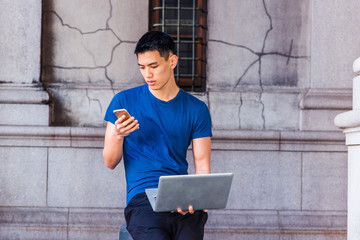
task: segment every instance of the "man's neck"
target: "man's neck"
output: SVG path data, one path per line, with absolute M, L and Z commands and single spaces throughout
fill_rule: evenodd
M 164 88 L 154 90 L 149 87 L 149 91 L 158 99 L 167 102 L 175 98 L 179 92 L 179 90 L 180 90 L 175 81 L 175 79 L 172 80 L 174 81 L 167 82 L 169 83 L 162 87 Z

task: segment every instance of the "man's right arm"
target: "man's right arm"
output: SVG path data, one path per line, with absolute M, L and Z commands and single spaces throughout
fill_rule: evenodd
M 139 128 L 138 122 L 133 117 L 127 120 L 122 123 L 123 117 L 123 116 L 117 120 L 114 124 L 108 121 L 106 129 L 103 152 L 103 157 L 105 164 L 108 168 L 113 169 L 118 165 L 122 158 L 123 154 L 123 144 L 124 138 L 132 132 Z

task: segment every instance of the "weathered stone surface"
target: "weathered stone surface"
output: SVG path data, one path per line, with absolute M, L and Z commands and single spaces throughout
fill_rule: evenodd
M 207 81 L 208 88 L 211 90 L 222 89 L 232 90 L 238 86 L 241 83 L 243 75 L 249 78 L 253 78 L 258 79 L 258 74 L 254 76 L 248 76 L 247 72 L 257 66 L 256 62 L 258 59 L 257 55 L 250 51 L 246 48 L 238 46 L 233 46 L 226 43 L 209 40 L 208 47 L 207 75 L 208 76 Z
M 46 206 L 47 202 L 46 196 L 47 192 L 47 150 L 43 148 L 13 147 L 0 147 L 0 161 L 2 166 L 0 169 L 0 206 Z
M 218 129 L 239 129 L 240 125 L 239 110 L 240 112 L 240 93 L 232 92 L 225 94 L 222 92 L 210 92 L 209 95 L 209 101 L 211 102 L 210 109 L 210 113 L 212 117 L 212 124 L 213 128 Z
M 263 115 L 265 120 L 265 129 L 270 129 L 293 130 L 299 130 L 299 113 L 298 109 L 300 98 L 300 94 L 292 93 L 293 94 L 287 93 L 263 93 L 261 96 L 261 100 L 264 105 L 264 111 Z
M 110 20 L 109 18 L 109 26 L 116 34 L 122 41 L 126 41 L 137 42 L 140 37 L 148 30 L 148 17 L 149 1 L 145 0 L 130 1 L 124 0 L 118 1 L 112 1 L 112 8 L 113 10 L 112 15 Z
M 261 80 L 260 84 L 263 86 L 294 87 L 304 88 L 309 87 L 310 81 L 310 61 L 305 58 L 291 57 L 283 56 L 276 54 L 272 54 L 261 57 Z
M 244 92 L 246 93 L 241 93 L 241 105 L 239 106 L 240 124 L 240 129 L 251 129 L 258 130 L 263 129 L 265 128 L 264 103 L 262 100 L 262 94 L 257 92 L 253 93 L 249 92 L 249 93 Z
M 1 124 L 12 125 L 38 125 L 49 126 L 49 105 L 31 104 L 0 104 L 0 120 Z
M 342 153 L 303 153 L 303 199 L 302 208 L 305 210 L 331 210 L 346 211 L 347 207 L 347 165 L 346 154 Z
M 360 8 L 360 2 L 356 0 L 350 0 L 346 2 L 326 0 L 324 1 L 313 1 L 313 10 L 312 19 L 313 23 L 312 32 L 312 58 L 311 64 L 312 74 L 312 88 L 351 88 L 352 84 L 352 79 L 354 75 L 351 67 L 354 60 L 359 57 L 360 45 L 353 43 L 357 42 L 360 36 L 360 28 L 356 27 L 360 21 L 360 16 L 357 11 L 352 10 Z
M 34 81 L 39 81 L 40 73 L 40 48 L 41 26 L 41 1 L 37 1 L 32 4 L 25 4 L 20 0 L 3 0 L 1 3 L 2 12 L 0 16 L 0 33 L 0 50 L 1 54 L 0 61 L 0 82 L 32 83 Z
M 272 27 L 268 34 L 265 45 L 264 51 L 268 52 L 284 54 L 290 56 L 310 57 L 311 35 L 311 1 L 309 0 L 305 0 L 303 1 L 290 2 L 279 1 L 273 2 L 265 1 L 268 16 L 271 20 L 271 25 Z
M 235 174 L 227 208 L 232 209 L 255 209 L 259 210 L 272 209 L 293 209 L 301 210 L 301 154 L 288 152 L 245 152 L 227 151 L 226 156 L 219 152 L 212 152 L 213 161 L 211 166 L 218 172 L 232 172 Z
M 300 114 L 301 118 L 300 121 L 302 122 L 300 130 L 304 130 L 311 131 L 311 130 L 315 131 L 319 130 L 320 131 L 341 131 L 335 126 L 334 122 L 334 118 L 344 110 L 331 110 L 315 109 L 312 109 L 308 110 L 301 110 Z
M 140 73 L 139 68 L 137 64 L 137 58 L 134 52 L 136 44 L 134 43 L 128 43 L 124 42 L 117 46 L 113 53 L 113 59 L 111 63 L 107 68 L 108 77 L 115 83 L 120 84 L 128 88 L 136 86 L 145 83 Z
M 44 0 L 44 10 L 54 12 L 60 17 L 62 22 L 66 25 L 70 27 L 78 29 L 84 33 L 90 32 L 94 32 L 100 29 L 105 29 L 107 26 L 107 20 L 111 17 L 112 11 L 111 1 L 105 0 L 90 0 L 86 1 L 86 5 L 82 0 L 64 0 L 60 1 L 48 0 Z
M 47 240 L 51 239 L 56 240 L 63 240 L 67 239 L 68 213 L 67 209 L 52 208 L 24 207 L 19 207 L 15 208 L 0 208 L 0 239 L 28 239 Z
M 255 52 L 260 52 L 263 47 L 263 41 L 267 31 L 270 27 L 270 20 L 266 13 L 266 6 L 264 1 L 258 0 L 231 1 L 219 2 L 214 0 L 210 0 L 209 3 L 208 25 L 209 31 L 209 41 L 216 40 L 228 43 L 230 44 L 243 46 L 248 48 Z
M 300 95 L 287 93 L 265 92 L 261 93 L 255 92 L 256 93 L 220 92 L 209 92 L 210 106 L 210 112 L 212 116 L 212 124 L 215 129 L 255 129 L 259 130 L 264 129 L 270 129 L 295 130 L 299 128 L 299 117 L 298 106 L 300 99 Z
M 52 207 L 103 207 L 112 208 L 125 206 L 126 186 L 123 167 L 121 162 L 117 169 L 113 171 L 107 169 L 103 162 L 101 149 L 71 148 L 73 149 L 59 148 L 51 148 L 49 151 L 48 189 L 48 205 Z
M 93 68 L 97 67 L 94 62 L 91 54 L 86 48 L 83 43 L 83 36 L 82 32 L 78 29 L 69 27 L 63 23 L 60 16 L 54 12 L 44 12 L 44 31 L 43 46 L 42 50 L 44 58 L 42 61 L 42 67 L 51 66 L 66 68 Z M 107 54 L 110 55 L 111 51 Z
M 121 43 L 119 40 L 114 34 L 111 30 L 102 30 L 96 32 L 92 34 L 84 34 L 82 39 L 82 43 L 91 55 L 95 66 L 106 66 L 110 64 L 112 60 L 114 48 Z
M 111 80 L 107 78 L 106 73 L 106 67 L 101 67 L 92 69 L 80 68 L 62 68 L 52 67 L 48 66 L 43 68 L 42 73 L 42 79 L 44 84 L 49 86 L 56 85 L 53 87 L 51 87 L 51 91 L 61 84 L 68 86 L 72 86 L 74 88 L 86 87 L 93 86 L 91 87 L 98 86 L 110 88 L 108 87 L 112 84 Z
M 87 126 L 105 126 L 104 116 L 108 106 L 114 94 L 113 90 L 81 89 L 66 89 L 54 88 L 51 93 L 60 101 L 55 103 L 54 104 L 53 120 L 53 124 L 60 125 Z

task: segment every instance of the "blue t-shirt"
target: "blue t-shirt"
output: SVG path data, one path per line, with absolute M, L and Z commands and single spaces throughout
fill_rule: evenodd
M 205 103 L 181 89 L 175 98 L 167 102 L 157 99 L 149 90 L 147 84 L 142 86 L 119 92 L 112 100 L 108 108 L 105 116 L 105 120 L 115 124 L 117 117 L 113 114 L 113 110 L 122 108 L 127 109 L 131 116 L 138 120 L 140 128 L 131 133 L 124 138 L 123 151 L 123 155 L 127 187 L 127 203 L 137 194 L 143 192 L 148 188 L 156 188 L 158 185 L 159 177 L 165 175 L 180 175 L 187 174 L 188 164 L 186 157 L 187 150 L 190 144 L 192 139 L 212 136 L 211 127 L 211 120 L 209 111 Z

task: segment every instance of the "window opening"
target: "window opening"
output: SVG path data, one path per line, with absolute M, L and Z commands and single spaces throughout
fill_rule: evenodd
M 176 44 L 179 60 L 178 65 L 175 70 L 175 78 L 179 87 L 185 90 L 201 92 L 206 90 L 206 45 L 207 47 L 206 37 L 207 25 L 206 27 L 207 7 L 206 0 L 150 0 L 150 31 L 153 30 L 163 31 L 169 34 L 174 40 Z

